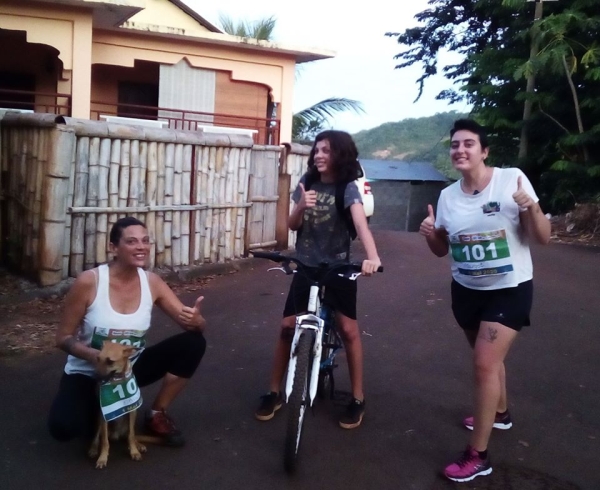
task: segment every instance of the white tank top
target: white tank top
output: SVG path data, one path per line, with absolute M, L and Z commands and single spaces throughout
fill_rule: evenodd
M 104 340 L 109 340 L 127 345 L 133 345 L 140 349 L 132 358 L 133 363 L 145 347 L 145 335 L 150 325 L 153 302 L 147 274 L 142 268 L 137 269 L 139 275 L 141 287 L 141 295 L 139 307 L 133 314 L 122 314 L 115 311 L 111 306 L 109 296 L 109 268 L 106 263 L 97 268 L 98 275 L 96 297 L 87 310 L 80 328 L 77 334 L 77 339 L 85 345 L 100 349 Z M 94 376 L 94 368 L 92 363 L 69 354 L 65 368 L 67 375 L 76 373 Z

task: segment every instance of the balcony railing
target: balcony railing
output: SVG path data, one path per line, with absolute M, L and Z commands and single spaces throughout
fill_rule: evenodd
M 50 93 L 4 89 L 0 88 L 0 109 L 14 109 L 24 111 L 41 112 L 67 116 L 71 116 L 71 95 L 59 93 Z
M 91 101 L 90 120 L 110 120 L 109 116 L 132 119 L 152 121 L 164 121 L 163 127 L 192 131 L 201 130 L 215 132 L 221 127 L 225 133 L 235 133 L 238 128 L 252 135 L 256 144 L 271 145 L 279 145 L 280 135 L 280 120 L 247 116 L 176 109 L 129 104 L 118 104 L 99 101 Z M 71 116 L 71 94 L 51 93 L 4 89 L 0 88 L 0 109 L 12 109 L 67 116 Z M 134 126 L 136 121 L 131 121 Z
M 135 120 L 164 121 L 166 126 L 172 129 L 178 129 L 192 131 L 202 130 L 206 131 L 217 132 L 219 127 L 223 128 L 223 132 L 233 132 L 237 129 L 248 130 L 248 134 L 252 134 L 255 144 L 274 145 L 279 145 L 280 120 L 276 119 L 263 118 L 208 112 L 186 110 L 130 104 L 117 104 L 98 101 L 91 101 L 92 108 L 90 119 L 95 120 L 110 120 L 110 116 L 117 116 L 121 118 L 130 118 Z

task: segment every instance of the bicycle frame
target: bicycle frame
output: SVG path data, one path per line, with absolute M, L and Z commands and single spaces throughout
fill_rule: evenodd
M 326 385 L 325 379 L 329 378 L 330 388 L 333 394 L 333 370 L 336 353 L 342 346 L 339 336 L 335 330 L 332 321 L 322 318 L 323 308 L 320 301 L 324 298 L 324 278 L 319 274 L 318 280 L 311 279 L 307 312 L 296 316 L 294 334 L 291 346 L 286 379 L 285 396 L 289 409 L 284 456 L 284 467 L 288 473 L 294 473 L 301 438 L 302 428 L 306 408 L 312 405 L 319 391 L 320 380 L 323 379 L 322 388 Z M 269 270 L 281 270 L 289 275 L 297 272 L 290 268 L 290 263 L 295 263 L 301 272 L 309 267 L 296 258 L 284 256 L 278 253 L 257 251 L 252 253 L 255 257 L 268 259 L 283 265 Z M 338 275 L 354 281 L 361 273 L 361 264 L 352 263 L 334 264 L 323 263 L 321 271 L 326 274 L 339 267 L 347 269 L 345 274 Z M 323 337 L 327 327 L 329 328 L 325 348 L 328 357 L 322 360 L 323 347 Z M 384 271 L 380 266 L 379 271 Z
M 286 384 L 286 402 L 288 401 L 292 391 L 297 359 L 297 347 L 300 336 L 304 330 L 315 330 L 315 337 L 312 350 L 312 364 L 309 385 L 309 405 L 312 406 L 314 400 L 317 392 L 321 359 L 323 334 L 325 322 L 320 316 L 321 305 L 319 295 L 320 291 L 317 285 L 313 284 L 310 289 L 308 309 L 306 314 L 298 315 L 296 319 L 295 331 L 290 352 L 290 359 L 288 365 Z

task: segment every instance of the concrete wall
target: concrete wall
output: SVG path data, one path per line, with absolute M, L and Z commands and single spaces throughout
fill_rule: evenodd
M 375 228 L 404 231 L 418 231 L 420 224 L 427 212 L 427 203 L 436 206 L 439 195 L 445 184 L 441 182 L 420 182 L 412 183 L 408 181 L 379 180 L 370 182 L 375 204 L 374 213 L 369 224 Z

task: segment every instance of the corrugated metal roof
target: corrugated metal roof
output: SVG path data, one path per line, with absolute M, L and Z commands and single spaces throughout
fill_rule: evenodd
M 425 162 L 411 162 L 388 160 L 375 160 L 359 159 L 365 171 L 368 180 L 390 180 L 413 181 L 431 181 L 446 182 L 450 180 L 435 168 L 432 164 Z

